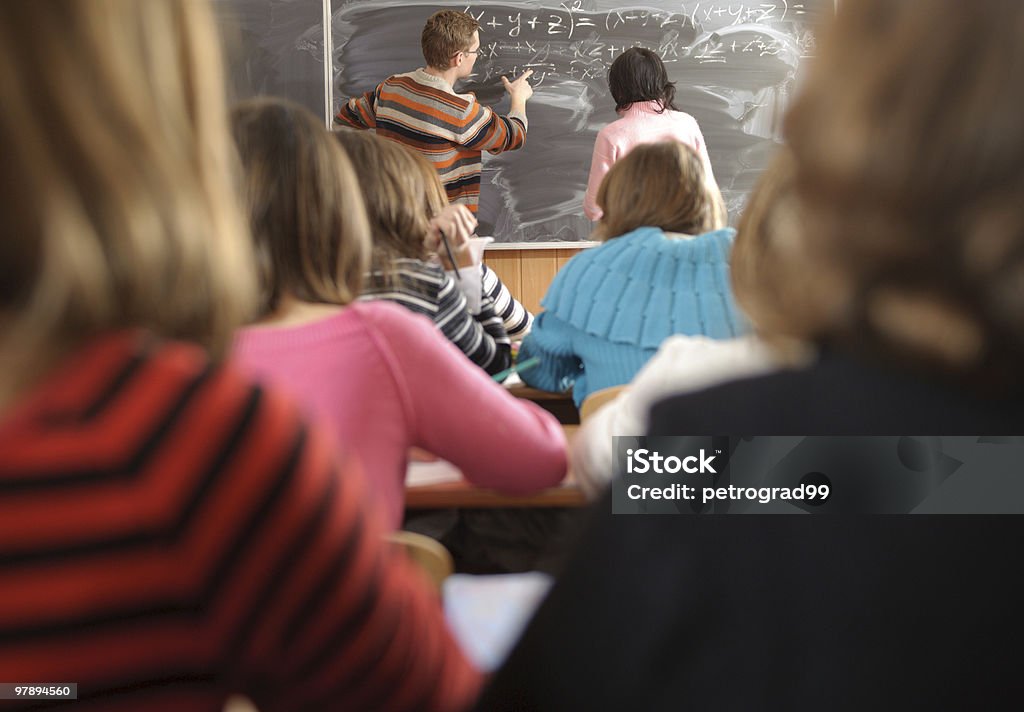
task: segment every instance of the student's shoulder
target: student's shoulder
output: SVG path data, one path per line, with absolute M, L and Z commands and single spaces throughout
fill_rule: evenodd
M 588 271 L 593 265 L 604 265 L 625 249 L 629 249 L 632 246 L 620 237 L 613 239 L 606 240 L 597 245 L 581 250 L 571 257 L 555 274 L 551 284 L 562 282 L 569 278 L 582 272 Z M 657 228 L 642 228 L 642 230 L 657 230 Z M 634 233 L 629 233 L 626 237 L 630 236 Z
M 78 421 L 82 413 L 92 413 L 97 417 L 79 421 L 85 426 L 101 423 L 93 435 L 99 448 L 106 442 L 99 433 L 104 427 L 121 428 L 122 420 L 101 417 L 104 410 L 115 409 L 134 413 L 136 418 L 164 419 L 164 431 L 199 431 L 219 419 L 242 418 L 252 427 L 268 428 L 285 417 L 297 417 L 288 400 L 262 388 L 230 358 L 224 361 L 211 359 L 205 350 L 192 343 L 163 339 L 147 332 L 128 331 L 102 336 L 73 353 L 26 401 L 25 413 L 45 413 L 48 417 L 38 421 L 42 433 L 51 427 Z M 269 412 L 277 413 L 275 417 L 253 419 L 244 415 Z M 202 404 L 203 417 L 197 417 L 189 404 Z M 127 434 L 119 433 L 123 445 Z
M 357 302 L 348 308 L 362 323 L 364 327 L 391 344 L 413 340 L 422 339 L 424 334 L 433 334 L 436 329 L 433 322 L 425 316 L 411 311 L 400 304 L 384 300 L 370 300 Z
M 614 142 L 626 134 L 630 133 L 634 122 L 627 116 L 618 116 L 617 118 L 609 122 L 598 131 L 597 137 L 598 141 Z
M 686 335 L 676 334 L 664 340 L 656 353 L 639 372 L 633 382 L 634 390 L 643 392 L 651 400 L 703 390 L 732 381 L 765 373 L 778 367 L 778 360 L 767 346 L 757 338 L 749 336 L 723 340 L 714 339 L 701 335 Z
M 696 118 L 688 113 L 676 110 L 667 110 L 665 113 L 670 120 L 677 125 L 691 130 L 695 130 L 699 131 L 699 124 Z
M 465 112 L 472 108 L 477 102 L 476 94 L 470 92 L 461 94 L 454 91 L 454 88 L 442 79 L 428 74 L 422 68 L 407 72 L 393 75 L 384 81 L 385 85 L 392 87 L 400 87 L 423 98 L 429 98 L 444 105 L 448 111 Z
M 551 311 L 558 304 L 564 305 L 576 303 L 581 297 L 581 284 L 592 286 L 592 282 L 600 272 L 604 272 L 603 264 L 608 254 L 615 249 L 614 239 L 579 252 L 567 261 L 555 274 L 542 300 L 542 306 Z M 597 270 L 591 269 L 597 266 Z
M 237 366 L 232 358 L 221 361 L 211 359 L 205 350 L 194 343 L 161 338 L 149 333 L 126 332 L 103 339 L 85 351 L 84 361 L 88 361 L 92 354 L 103 353 L 106 357 L 113 356 L 118 369 L 123 369 L 118 380 L 124 378 L 128 386 L 119 392 L 127 401 L 137 397 L 141 401 L 146 401 L 152 389 L 178 390 L 189 393 L 191 398 L 203 393 L 220 403 L 247 398 L 258 388 L 245 371 Z M 141 373 L 146 375 L 141 378 L 134 376 Z
M 399 258 L 394 261 L 392 266 L 401 284 L 407 289 L 412 289 L 419 293 L 435 294 L 443 289 L 445 284 L 451 280 L 440 265 L 415 258 Z
M 383 80 L 382 84 L 393 84 L 405 82 L 414 82 L 417 74 L 416 70 L 415 71 L 404 72 L 393 74 Z
M 616 280 L 620 279 L 625 266 L 632 265 L 640 255 L 656 254 L 659 259 L 688 259 L 689 251 L 697 249 L 687 241 L 668 239 L 663 231 L 656 227 L 645 226 L 581 251 L 570 259 L 554 276 L 545 298 L 563 298 L 580 299 L 579 290 L 593 289 L 600 293 L 599 287 L 609 278 Z M 718 252 L 725 252 L 724 247 Z M 706 251 L 705 247 L 698 251 Z
M 450 279 L 439 265 L 419 259 L 402 257 L 393 260 L 387 270 L 378 270 L 372 273 L 374 280 L 371 284 L 364 285 L 363 297 L 388 298 L 394 294 L 436 294 Z
M 348 310 L 359 318 L 364 325 L 376 328 L 389 329 L 418 323 L 426 318 L 412 312 L 398 304 L 390 301 L 373 299 L 375 300 L 360 301 L 351 305 Z
M 410 257 L 400 257 L 393 260 L 392 267 L 400 274 L 409 274 L 429 276 L 435 279 L 441 279 L 444 275 L 444 270 L 439 264 L 421 259 Z

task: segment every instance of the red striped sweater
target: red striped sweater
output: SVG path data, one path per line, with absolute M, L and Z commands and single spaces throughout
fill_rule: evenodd
M 473 94 L 457 94 L 446 81 L 418 69 L 413 72 L 391 76 L 372 90 L 343 104 L 335 119 L 335 124 L 360 129 L 375 129 L 378 135 L 400 142 L 418 151 L 431 160 L 439 172 L 450 202 L 464 204 L 474 212 L 478 211 L 483 151 L 497 153 L 522 147 L 526 138 L 527 118 L 518 112 L 501 117 L 479 103 Z
M 229 693 L 244 692 L 264 711 L 311 709 L 459 709 L 470 703 L 480 682 L 446 632 L 438 602 L 415 571 L 387 554 L 375 512 L 366 512 L 359 471 L 338 467 L 324 437 L 304 426 L 288 403 L 247 383 L 230 368 L 209 367 L 199 349 L 181 344 L 158 344 L 134 334 L 103 339 L 79 353 L 0 419 L 0 677 L 4 682 L 78 682 L 80 699 L 74 710 L 220 710 Z

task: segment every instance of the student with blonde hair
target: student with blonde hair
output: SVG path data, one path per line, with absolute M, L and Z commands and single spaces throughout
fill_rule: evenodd
M 818 457 L 802 459 L 792 472 L 830 480 L 835 492 L 809 516 L 612 516 L 608 498 L 580 549 L 479 705 L 485 710 L 636 709 L 975 709 L 1000 707 L 1024 693 L 1015 649 L 1024 631 L 1023 587 L 1014 565 L 1023 544 L 1019 446 L 978 443 L 979 434 L 1015 437 L 1024 429 L 1024 201 L 1024 162 L 1023 3 L 1014 2 L 843 0 L 813 68 L 784 123 L 793 158 L 801 219 L 797 248 L 761 277 L 769 282 L 761 318 L 775 333 L 819 345 L 822 354 L 805 368 L 742 379 L 664 401 L 653 408 L 649 436 L 693 434 L 875 436 L 888 452 L 881 486 L 869 450 L 844 449 L 831 437 Z M 862 516 L 921 476 L 935 479 L 913 516 Z M 947 480 L 927 460 L 940 458 L 906 435 L 960 435 L 954 472 Z M 806 297 L 798 303 L 787 297 L 793 279 Z M 1005 516 L 942 516 L 940 512 L 1001 513 Z M 590 686 L 593 679 L 614 680 L 614 685 Z
M 540 365 L 522 372 L 523 381 L 542 390 L 561 392 L 571 387 L 577 406 L 593 391 L 627 383 L 656 351 L 664 339 L 673 334 L 703 335 L 720 340 L 741 334 L 746 327 L 737 311 L 730 291 L 728 263 L 734 231 L 726 226 L 725 210 L 717 187 L 708 181 L 699 155 L 678 141 L 641 145 L 610 169 L 597 196 L 604 213 L 594 235 L 605 243 L 576 255 L 557 273 L 542 302 L 545 310 L 536 318 L 530 335 L 524 340 L 519 358 L 540 357 Z
M 447 205 L 437 175 L 431 173 L 429 163 L 411 150 L 368 133 L 342 131 L 334 133 L 355 167 L 369 218 L 373 244 L 371 268 L 365 281 L 362 298 L 392 301 L 431 319 L 442 333 L 471 360 L 492 375 L 508 368 L 511 362 L 510 338 L 494 308 L 493 300 L 482 295 L 482 279 L 479 267 L 475 266 L 466 230 L 446 233 L 456 264 L 451 263 L 434 219 Z M 451 211 L 466 209 L 452 205 Z
M 786 310 L 765 312 L 762 305 L 780 300 L 792 305 L 800 304 L 802 280 L 787 280 L 783 285 L 763 276 L 783 269 L 800 242 L 801 213 L 795 191 L 795 166 L 791 153 L 781 147 L 753 190 L 740 219 L 730 258 L 730 276 L 735 300 L 756 332 L 732 339 L 714 339 L 701 335 L 670 335 L 624 390 L 589 417 L 572 441 L 573 474 L 576 481 L 591 499 L 601 495 L 614 474 L 613 436 L 631 436 L 646 432 L 651 405 L 670 396 L 702 390 L 719 384 L 805 363 L 811 355 L 811 348 L 794 340 L 776 337 L 775 317 L 784 317 Z
M 246 693 L 263 711 L 341 706 L 357 709 L 460 709 L 472 702 L 480 680 L 448 635 L 436 599 L 415 570 L 385 550 L 380 513 L 365 501 L 363 478 L 352 460 L 339 461 L 325 434 L 308 426 L 276 391 L 257 388 L 220 360 L 237 325 L 252 312 L 255 268 L 237 195 L 219 54 L 211 9 L 197 0 L 83 2 L 42 0 L 0 3 L 0 221 L 0 622 L 0 668 L 6 681 L 50 684 L 77 683 L 76 710 L 220 710 L 231 693 Z
M 347 445 L 364 466 L 372 496 L 384 506 L 387 526 L 397 529 L 402 523 L 405 479 L 409 449 L 417 446 L 455 464 L 474 483 L 519 495 L 557 484 L 566 472 L 565 438 L 555 418 L 531 403 L 514 398 L 460 354 L 428 320 L 386 300 L 357 301 L 371 254 L 370 229 L 355 172 L 347 154 L 317 118 L 301 106 L 280 99 L 258 99 L 239 105 L 232 113 L 233 130 L 243 164 L 254 242 L 261 267 L 259 321 L 241 330 L 236 341 L 236 355 L 244 368 L 261 380 L 279 386 L 332 428 L 338 441 Z M 423 211 L 394 211 L 414 221 Z M 427 231 L 425 218 L 416 223 L 416 230 Z

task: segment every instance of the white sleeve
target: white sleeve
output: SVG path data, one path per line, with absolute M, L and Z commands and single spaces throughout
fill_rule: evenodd
M 624 389 L 622 393 L 597 411 L 585 422 L 572 440 L 570 461 L 573 476 L 588 499 L 596 499 L 610 482 L 614 468 L 612 438 L 616 435 L 643 435 L 636 412 L 638 400 L 629 389 Z
M 481 264 L 475 264 L 468 267 L 464 267 L 457 270 L 448 270 L 447 273 L 458 286 L 466 301 L 468 312 L 474 316 L 478 315 L 481 311 L 483 284 L 483 277 Z
M 777 361 L 765 345 L 753 336 L 727 340 L 713 340 L 703 336 L 674 336 L 665 340 L 655 355 L 637 374 L 631 384 L 619 396 L 596 412 L 578 431 L 572 443 L 572 471 L 581 488 L 588 497 L 595 498 L 610 481 L 614 472 L 612 436 L 637 436 L 646 434 L 650 409 L 656 402 L 672 395 L 704 389 L 735 379 L 759 375 L 779 367 Z
M 484 294 L 490 297 L 494 302 L 495 310 L 502 319 L 507 332 L 510 338 L 515 341 L 521 340 L 529 333 L 532 326 L 533 316 L 511 293 L 498 277 L 496 273 L 484 264 L 483 269 L 483 284 Z

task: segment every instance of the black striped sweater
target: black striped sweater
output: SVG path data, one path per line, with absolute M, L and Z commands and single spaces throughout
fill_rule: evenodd
M 465 298 L 454 281 L 440 266 L 410 258 L 401 258 L 394 261 L 390 273 L 373 272 L 367 276 L 360 300 L 383 299 L 400 304 L 412 311 L 429 317 L 446 337 L 456 345 L 472 361 L 493 375 L 509 367 L 511 363 L 511 343 L 501 317 L 496 314 L 493 299 L 486 293 L 482 294 L 480 314 L 470 315 Z
M 533 316 L 515 297 L 492 269 L 482 264 L 482 277 L 483 293 L 493 301 L 495 311 L 502 320 L 510 339 L 517 341 L 523 339 L 530 331 L 533 321 Z
M 55 710 L 221 710 L 229 693 L 248 694 L 262 711 L 317 709 L 457 709 L 470 703 L 479 681 L 446 633 L 436 598 L 405 562 L 389 558 L 375 510 L 367 511 L 360 472 L 338 464 L 326 438 L 306 428 L 287 401 L 250 385 L 230 368 L 211 368 L 197 347 L 149 342 L 134 333 L 100 340 L 79 353 L 0 418 L 0 674 L 5 682 L 77 682 L 80 701 L 50 703 Z M 4 701 L 3 709 L 25 708 L 16 701 Z

